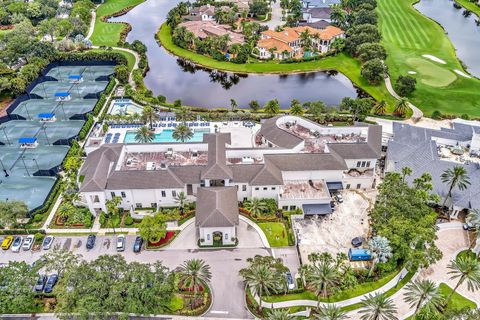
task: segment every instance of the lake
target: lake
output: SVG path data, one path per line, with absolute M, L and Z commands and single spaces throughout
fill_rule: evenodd
M 289 107 L 291 99 L 297 99 L 303 102 L 317 100 L 321 100 L 328 105 L 338 105 L 343 97 L 357 97 L 357 91 L 349 79 L 341 73 L 335 73 L 317 72 L 286 75 L 242 75 L 220 72 L 214 72 L 193 66 L 189 63 L 185 63 L 168 53 L 156 43 L 154 36 L 163 22 L 169 10 L 180 1 L 156 0 L 148 0 L 129 11 L 126 15 L 108 20 L 114 22 L 127 22 L 133 27 L 127 38 L 128 43 L 139 39 L 149 48 L 147 53 L 150 69 L 144 80 L 147 87 L 157 95 L 162 94 L 170 101 L 180 98 L 185 105 L 213 108 L 230 106 L 230 99 L 235 99 L 240 107 L 246 108 L 251 100 L 258 100 L 261 106 L 269 100 L 277 98 L 283 108 Z

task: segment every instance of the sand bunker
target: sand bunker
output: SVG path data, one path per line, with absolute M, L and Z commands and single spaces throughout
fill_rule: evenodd
M 408 74 L 414 75 L 418 73 L 414 71 L 408 71 Z
M 431 60 L 442 64 L 446 64 L 447 63 L 443 60 L 436 57 L 432 55 L 426 54 L 422 55 L 422 57 L 423 57 Z
M 455 69 L 454 72 L 457 73 L 457 74 L 467 78 L 472 78 L 471 76 L 457 69 Z

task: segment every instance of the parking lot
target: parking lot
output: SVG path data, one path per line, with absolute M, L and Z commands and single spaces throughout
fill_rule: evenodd
M 368 213 L 369 202 L 366 198 L 372 198 L 374 194 L 364 194 L 364 198 L 355 191 L 346 190 L 342 192 L 343 199 L 343 203 L 337 203 L 334 210 L 330 215 L 322 217 L 316 216 L 295 221 L 295 228 L 297 231 L 300 255 L 303 263 L 308 262 L 308 254 L 315 252 L 328 252 L 335 256 L 338 252 L 348 253 L 348 249 L 352 247 L 351 242 L 352 238 L 361 236 L 366 238 L 369 230 Z

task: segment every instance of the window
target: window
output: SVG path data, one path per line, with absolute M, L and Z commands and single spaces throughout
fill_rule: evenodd
M 248 200 L 247 197 L 244 197 L 243 199 L 243 203 L 244 202 Z
M 126 198 L 126 196 L 125 192 L 121 192 L 121 196 L 122 198 Z
M 259 187 L 255 187 L 255 190 L 258 191 L 259 189 Z
M 268 190 L 268 187 L 264 187 L 263 189 L 264 191 Z
M 93 202 L 95 203 L 99 203 L 100 201 L 98 195 L 95 195 L 93 198 Z
M 370 167 L 371 163 L 372 162 L 368 161 L 367 160 L 366 167 Z
M 207 240 L 210 240 L 210 234 L 207 234 Z
M 205 187 L 205 181 L 203 180 L 201 180 L 200 186 L 203 187 Z
M 361 161 L 357 161 L 356 167 L 360 167 L 361 165 Z
M 225 240 L 228 240 L 228 235 L 229 234 L 225 233 Z
M 276 187 L 271 187 L 271 190 L 276 190 Z
M 111 192 L 111 196 L 113 199 L 116 195 L 115 192 Z
M 361 184 L 357 184 L 357 189 L 360 189 L 361 188 Z
M 247 189 L 247 185 L 242 185 L 242 191 L 246 191 Z
M 157 203 L 151 203 L 151 207 L 153 208 L 157 208 Z
M 177 195 L 176 191 L 174 190 L 172 190 L 172 197 L 176 197 Z
M 362 167 L 365 167 L 366 165 L 366 161 L 362 161 Z
M 350 184 L 347 184 L 346 187 L 346 189 L 350 189 Z
M 163 189 L 161 192 L 161 195 L 162 197 L 166 197 L 166 193 Z
M 288 206 L 282 206 L 282 210 L 287 211 L 288 211 Z
M 290 207 L 290 211 L 296 210 L 297 207 L 295 205 L 291 205 Z
M 141 203 L 137 203 L 135 204 L 136 208 L 142 208 L 142 204 Z

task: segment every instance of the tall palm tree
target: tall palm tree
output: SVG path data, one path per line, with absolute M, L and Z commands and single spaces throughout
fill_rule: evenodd
M 153 132 L 147 126 L 143 126 L 139 128 L 138 128 L 135 135 L 135 141 L 139 143 L 149 143 L 153 141 L 155 136 Z
M 467 172 L 465 168 L 461 166 L 455 166 L 446 170 L 441 174 L 441 181 L 448 185 L 448 191 L 447 195 L 444 200 L 442 206 L 445 206 L 447 199 L 452 197 L 452 192 L 455 187 L 462 191 L 466 190 L 470 184 L 469 178 Z
M 396 307 L 391 299 L 390 299 L 382 293 L 378 293 L 374 295 L 370 294 L 364 299 L 361 302 L 363 305 L 362 309 L 358 312 L 362 314 L 361 319 L 364 320 L 395 320 L 399 319 L 395 316 L 396 312 Z
M 146 123 L 148 122 L 150 126 L 150 129 L 152 129 L 154 120 L 158 119 L 158 115 L 153 107 L 147 105 L 143 107 L 142 116 L 141 115 L 142 120 Z
M 193 138 L 194 133 L 193 132 L 185 123 L 182 123 L 175 128 L 173 133 L 172 136 L 175 140 L 179 141 L 184 142 Z
M 321 260 L 306 268 L 304 274 L 305 280 L 308 284 L 308 285 L 314 289 L 318 299 L 318 303 L 320 303 L 320 297 L 327 297 L 330 289 L 338 285 L 340 281 L 340 276 L 335 264 L 331 261 Z
M 290 114 L 295 115 L 297 115 L 302 116 L 304 112 L 304 109 L 302 105 L 297 99 L 293 99 L 291 102 L 290 110 Z
M 237 108 L 238 105 L 235 99 L 230 99 L 230 104 L 232 112 L 233 111 Z
M 348 319 L 347 315 L 346 317 L 346 312 L 344 311 L 339 307 L 333 304 L 329 304 L 327 305 L 318 309 L 318 314 L 315 315 L 315 319 L 320 320 L 341 320 Z
M 450 264 L 446 267 L 451 270 L 447 273 L 451 275 L 450 278 L 452 280 L 458 279 L 457 283 L 445 301 L 445 305 L 448 305 L 454 293 L 455 293 L 459 286 L 466 282 L 469 291 L 477 291 L 480 287 L 480 261 L 476 257 L 468 256 L 464 257 L 460 256 L 450 262 Z
M 267 211 L 267 207 L 264 200 L 257 198 L 253 198 L 250 200 L 246 201 L 244 205 L 247 210 L 251 213 L 253 217 L 257 217 L 261 215 L 266 209 Z
M 409 108 L 409 103 L 407 98 L 402 97 L 402 98 L 397 101 L 395 105 L 395 111 L 394 109 L 395 114 L 402 116 L 405 115 L 410 107 Z
M 266 318 L 268 320 L 291 320 L 296 318 L 294 317 L 290 317 L 288 310 L 289 309 L 273 309 L 268 315 Z
M 197 293 L 198 289 L 202 284 L 210 281 L 211 277 L 210 266 L 206 264 L 204 260 L 200 259 L 192 259 L 186 261 L 179 267 L 180 271 L 181 278 L 184 285 L 193 290 L 194 295 L 194 299 L 192 301 L 192 309 Z
M 181 213 L 182 215 L 184 212 L 185 207 L 187 203 L 187 198 L 186 194 L 182 191 L 183 192 L 178 193 L 176 197 L 175 198 L 175 202 L 179 204 L 178 205 Z
M 387 262 L 392 256 L 392 249 L 389 242 L 387 238 L 380 236 L 375 236 L 368 242 L 368 246 L 373 259 L 372 260 L 372 265 L 369 272 L 369 276 L 371 276 L 377 263 L 380 262 Z
M 240 273 L 244 279 L 246 286 L 250 288 L 260 299 L 265 295 L 269 295 L 277 290 L 280 286 L 280 280 L 277 273 L 273 269 L 268 266 L 264 264 L 254 264 L 249 268 L 240 270 Z M 261 302 L 259 305 L 260 310 L 262 310 Z
M 416 308 L 412 317 L 415 320 L 415 316 L 418 312 L 424 303 L 428 303 L 433 307 L 438 308 L 441 306 L 442 298 L 437 285 L 433 281 L 429 280 L 418 280 L 418 279 L 406 285 L 406 291 L 404 301 L 410 304 L 410 308 Z

